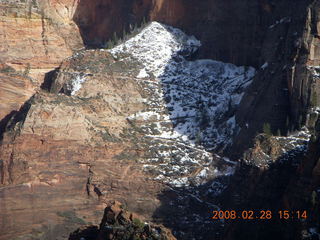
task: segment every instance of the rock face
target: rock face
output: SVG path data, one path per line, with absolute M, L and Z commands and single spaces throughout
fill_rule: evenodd
M 0 14 L 1 18 L 0 23 L 1 28 L 0 37 L 1 46 L 0 49 L 0 63 L 5 63 L 16 70 L 21 72 L 33 78 L 37 82 L 39 87 L 42 82 L 45 74 L 58 66 L 64 58 L 71 56 L 74 50 L 82 47 L 82 41 L 77 27 L 72 21 L 73 14 L 72 5 L 75 1 L 20 1 L 0 0 Z
M 287 137 L 281 137 L 261 135 L 256 139 L 254 147 L 246 152 L 243 160 L 236 170 L 232 180 L 226 190 L 221 196 L 221 200 L 225 209 L 246 210 L 253 210 L 256 217 L 262 209 L 272 211 L 272 219 L 265 221 L 261 220 L 243 221 L 230 221 L 225 229 L 223 239 L 268 239 L 272 238 L 279 239 L 317 239 L 319 228 L 319 177 L 318 173 L 319 157 L 319 138 L 318 130 L 313 132 L 309 142 L 310 135 L 306 131 L 301 131 Z M 279 212 L 285 210 L 289 211 L 291 216 L 286 219 L 280 217 Z M 298 217 L 297 211 L 306 213 L 304 217 Z M 319 121 L 316 125 L 317 130 L 319 126 Z
M 0 150 L 2 195 L 1 218 L 7 220 L 1 223 L 3 238 L 10 236 L 23 238 L 30 235 L 30 228 L 37 232 L 40 239 L 63 238 L 69 229 L 79 223 L 97 222 L 100 216 L 88 210 L 94 208 L 99 209 L 106 201 L 115 199 L 125 203 L 128 208 L 142 215 L 147 219 L 163 219 L 167 213 L 163 212 L 154 215 L 161 204 L 159 197 L 164 192 L 168 192 L 172 187 L 197 186 L 206 181 L 232 172 L 235 163 L 224 163 L 223 159 L 210 153 L 207 148 L 217 147 L 221 144 L 229 144 L 229 138 L 236 130 L 236 126 L 232 121 L 233 110 L 239 102 L 254 73 L 254 69 L 241 67 L 210 60 L 188 61 L 184 58 L 193 53 L 199 45 L 198 41 L 177 29 L 157 23 L 152 23 L 139 34 L 125 43 L 110 50 L 93 50 L 81 51 L 65 61 L 54 75 L 52 83 L 47 86 L 51 93 L 41 91 L 34 96 L 9 120 Z M 34 218 L 33 222 L 17 222 L 11 212 L 20 208 L 24 209 L 20 213 L 21 219 Z M 40 206 L 48 214 L 40 215 L 31 209 Z M 211 91 L 210 97 L 206 92 L 209 83 L 217 87 Z M 17 189 L 22 197 L 12 203 Z M 223 119 L 231 119 L 226 132 Z M 190 192 L 190 198 L 198 199 L 197 193 Z M 206 119 L 212 119 L 214 124 L 203 124 Z M 177 193 L 172 192 L 167 201 L 176 197 Z M 202 136 L 196 135 L 200 127 L 203 132 Z M 216 102 L 211 102 L 209 98 L 215 98 Z M 225 91 L 232 97 L 226 97 Z M 207 82 L 198 80 L 207 79 Z M 62 223 L 69 222 L 68 226 Z
M 152 197 L 159 191 L 161 185 L 146 179 L 142 171 L 132 159 L 139 154 L 129 141 L 121 142 L 112 135 L 123 131 L 123 127 L 127 125 L 124 118 L 115 113 L 123 108 L 127 111 L 129 105 L 125 106 L 120 104 L 118 109 L 107 104 L 96 95 L 90 99 L 71 99 L 67 96 L 61 95 L 51 95 L 40 93 L 27 103 L 20 115 L 16 117 L 8 124 L 12 125 L 13 135 L 8 132 L 4 136 L 1 152 L 1 185 L 8 185 L 12 187 L 2 189 L 1 206 L 1 218 L 2 238 L 21 236 L 22 240 L 29 235 L 25 234 L 35 235 L 30 232 L 33 228 L 37 233 L 38 239 L 64 239 L 69 232 L 79 224 L 90 222 L 94 224 L 101 218 L 93 209 L 101 210 L 103 206 L 103 199 L 99 200 L 102 194 L 107 193 L 113 199 L 137 199 L 137 195 L 145 195 L 145 199 L 140 202 L 132 202 L 132 207 L 148 210 L 148 202 L 153 203 Z M 132 99 L 127 92 L 128 101 L 132 104 L 139 100 L 138 93 L 130 88 L 130 83 L 119 80 L 116 85 L 122 84 L 125 89 L 132 90 Z M 19 215 L 22 222 L 16 222 L 11 210 L 23 208 Z M 31 210 L 35 207 L 41 209 L 47 214 Z M 109 91 L 110 101 L 114 101 L 113 94 Z M 14 193 L 18 191 L 20 196 L 16 198 Z M 139 103 L 133 107 L 139 109 Z M 121 91 L 116 86 L 115 91 Z M 149 186 L 145 191 L 143 186 Z M 34 219 L 32 223 L 26 220 Z M 112 88 L 100 88 L 107 90 Z M 102 82 L 106 78 L 102 77 Z M 156 207 L 151 204 L 151 208 Z
M 273 133 L 280 130 L 283 135 L 288 128 L 298 128 L 305 123 L 311 127 L 314 123 L 316 106 L 320 105 L 316 97 L 319 89 L 316 79 L 317 53 L 318 49 L 317 27 L 318 1 L 298 1 L 295 10 L 287 7 L 292 3 L 286 0 L 276 1 L 238 1 L 230 3 L 226 1 L 204 1 L 200 3 L 191 1 L 159 1 L 132 1 L 128 3 L 111 4 L 107 2 L 97 2 L 93 4 L 83 1 L 78 6 L 75 21 L 81 30 L 83 38 L 89 42 L 102 45 L 116 32 L 118 36 L 123 36 L 121 29 L 129 30 L 135 23 L 140 22 L 143 16 L 147 19 L 158 21 L 182 28 L 187 32 L 194 34 L 202 42 L 202 46 L 197 54 L 201 57 L 207 57 L 232 63 L 257 67 L 259 71 L 251 87 L 236 114 L 236 119 L 242 129 L 235 141 L 234 151 L 230 154 L 236 158 L 240 156 L 244 149 L 252 145 L 252 140 L 257 132 L 261 132 L 264 123 L 271 125 Z M 104 9 L 109 9 L 111 16 L 117 16 L 125 13 L 127 17 L 121 18 L 121 21 L 115 21 L 116 17 L 110 17 L 100 14 Z M 85 12 L 88 7 L 93 10 Z M 127 8 L 122 8 L 123 4 Z M 106 28 L 101 26 L 111 26 Z
M 319 1 L 304 1 L 296 3 L 300 6 L 293 9 L 280 11 L 282 17 L 276 22 L 268 28 L 262 50 L 262 56 L 264 63 L 261 67 L 253 83 L 244 97 L 236 115 L 236 120 L 240 124 L 241 130 L 238 136 L 235 140 L 234 152 L 239 153 L 239 149 L 248 147 L 250 140 L 257 132 L 261 132 L 264 124 L 270 124 L 273 133 L 279 132 L 284 135 L 288 129 L 299 129 L 303 125 L 313 128 L 317 119 L 319 103 L 317 96 L 319 95 L 318 66 L 318 35 L 317 31 L 319 8 Z M 278 49 L 274 52 L 272 49 Z
M 79 31 L 76 25 L 72 20 L 76 5 L 76 1 L 40 1 L 32 0 L 22 1 L 0 0 L 0 70 L 1 74 L 0 81 L 0 98 L 1 102 L 0 123 L 0 135 L 2 135 L 5 125 L 12 114 L 16 111 L 39 89 L 48 73 L 60 65 L 61 61 L 67 57 L 72 55 L 74 50 L 81 48 L 83 45 Z
M 2 67 L 2 73 L 0 73 L 0 105 L 1 109 L 0 118 L 2 121 L 0 128 L 1 128 L 0 132 L 2 133 L 4 129 L 3 128 L 6 123 L 6 119 L 16 111 L 18 111 L 21 105 L 29 99 L 33 94 L 35 86 L 31 80 L 31 79 L 25 76 L 16 74 L 13 69 L 11 69 L 7 66 Z M 7 73 L 11 71 L 11 73 Z

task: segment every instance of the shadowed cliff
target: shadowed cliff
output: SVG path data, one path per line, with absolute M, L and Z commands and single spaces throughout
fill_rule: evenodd
M 277 16 L 276 11 L 280 11 L 285 0 L 276 3 L 272 3 L 268 1 L 258 0 L 253 1 L 247 0 L 226 1 L 218 0 L 211 1 L 207 0 L 203 1 L 188 0 L 184 1 L 178 0 L 169 1 L 165 0 L 140 0 L 130 1 L 122 0 L 117 2 L 96 0 L 95 1 L 81 0 L 74 15 L 74 20 L 80 29 L 85 44 L 91 47 L 101 46 L 104 42 L 113 37 L 114 33 L 121 37 L 124 29 L 128 29 L 129 25 L 133 25 L 141 22 L 143 18 L 161 22 L 172 26 L 181 28 L 189 34 L 192 34 L 202 41 L 203 47 L 200 52 L 200 58 L 209 58 L 233 63 L 239 65 L 258 66 L 262 61 L 260 58 L 261 49 L 264 37 L 268 26 L 277 20 Z

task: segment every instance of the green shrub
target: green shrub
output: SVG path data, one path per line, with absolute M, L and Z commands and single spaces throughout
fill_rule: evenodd
M 140 229 L 144 228 L 145 224 L 140 220 L 136 218 L 134 218 L 132 222 L 135 227 L 139 229 Z

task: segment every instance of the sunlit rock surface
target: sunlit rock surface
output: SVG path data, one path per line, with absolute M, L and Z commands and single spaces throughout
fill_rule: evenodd
M 233 65 L 210 60 L 200 60 L 192 61 L 186 59 L 200 46 L 200 42 L 193 37 L 185 35 L 182 31 L 153 21 L 142 32 L 120 45 L 110 50 L 96 50 L 80 51 L 62 63 L 53 80 L 49 93 L 42 91 L 35 95 L 8 123 L 1 148 L 1 209 L 2 219 L 8 219 L 1 224 L 4 237 L 30 235 L 30 229 L 37 229 L 40 239 L 46 239 L 50 222 L 51 237 L 61 239 L 75 224 L 99 221 L 100 215 L 92 212 L 92 208 L 101 209 L 104 201 L 115 199 L 125 203 L 130 209 L 142 215 L 147 219 L 159 219 L 163 213 L 155 217 L 154 213 L 162 204 L 159 198 L 162 193 L 174 187 L 191 187 L 187 197 L 203 203 L 205 207 L 216 207 L 203 200 L 200 192 L 193 192 L 192 187 L 202 184 L 219 177 L 228 178 L 234 171 L 235 163 L 211 153 L 215 149 L 220 149 L 228 145 L 237 127 L 233 115 L 245 89 L 249 84 L 255 72 L 253 68 L 237 67 Z M 26 221 L 18 225 L 11 211 L 20 211 L 21 219 L 34 218 L 33 222 Z M 213 195 L 220 193 L 214 186 L 219 185 L 222 190 L 224 182 L 216 182 L 212 187 Z M 36 208 L 45 204 L 44 210 L 48 212 L 46 216 L 39 215 Z M 21 197 L 12 203 L 17 190 Z M 198 214 L 198 221 L 206 217 Z M 72 213 L 63 214 L 71 208 Z M 36 199 L 37 204 L 32 204 L 32 199 Z M 70 224 L 64 225 L 67 220 Z

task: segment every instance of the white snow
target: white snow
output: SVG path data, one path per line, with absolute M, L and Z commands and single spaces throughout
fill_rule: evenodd
M 320 76 L 320 66 L 308 66 L 307 68 L 311 73 L 313 76 L 314 77 L 319 78 Z
M 269 65 L 268 62 L 265 62 L 261 67 L 261 69 L 265 70 L 268 66 Z
M 153 105 L 160 104 L 161 98 L 168 99 L 166 106 L 169 111 L 169 119 L 176 124 L 174 131 L 170 130 L 160 129 L 160 133 L 159 138 L 189 140 L 190 143 L 195 143 L 196 140 L 201 141 L 212 148 L 222 144 L 229 144 L 237 126 L 233 116 L 226 120 L 224 114 L 228 111 L 232 111 L 240 102 L 243 96 L 245 88 L 250 84 L 255 73 L 254 69 L 250 67 L 237 67 L 235 65 L 207 59 L 203 60 L 188 61 L 183 57 L 193 53 L 201 44 L 195 37 L 185 35 L 181 30 L 155 22 L 153 22 L 135 37 L 109 51 L 118 58 L 122 56 L 131 56 L 133 60 L 138 61 L 143 67 L 136 78 L 144 78 L 151 73 L 157 78 L 162 86 L 162 91 L 159 92 L 157 101 Z M 202 122 L 206 126 L 201 126 Z
M 291 22 L 291 18 L 289 17 L 285 17 L 275 22 L 275 24 L 269 26 L 269 29 L 271 29 L 278 25 L 283 23 L 287 23 Z
M 141 70 L 140 69 L 139 75 L 138 73 L 137 78 L 147 78 L 151 76 L 147 73 L 145 68 Z
M 144 72 L 152 72 L 157 77 L 163 74 L 172 58 L 180 51 L 193 52 L 202 44 L 194 37 L 189 37 L 182 32 L 181 30 L 155 22 L 153 22 L 143 30 L 138 35 L 122 44 L 110 50 L 111 54 L 117 55 L 123 53 L 129 53 L 141 63 L 144 65 Z
M 250 85 L 255 74 L 255 69 L 251 67 L 239 67 L 232 64 L 206 59 L 191 61 L 185 59 L 200 47 L 201 43 L 193 36 L 188 36 L 178 29 L 155 22 L 152 22 L 136 36 L 110 50 L 114 57 L 120 61 L 129 61 L 138 62 L 141 67 L 138 71 L 137 80 L 148 94 L 147 100 L 143 102 L 147 105 L 146 111 L 134 114 L 128 118 L 132 121 L 143 122 L 142 126 L 147 134 L 148 142 L 154 150 L 152 161 L 145 165 L 145 169 L 158 173 L 158 178 L 175 186 L 189 185 L 190 179 L 179 175 L 184 174 L 190 174 L 198 168 L 204 169 L 194 178 L 199 180 L 206 177 L 223 174 L 232 174 L 230 169 L 220 172 L 212 167 L 208 170 L 207 166 L 212 160 L 212 155 L 206 149 L 222 149 L 226 147 L 232 142 L 232 138 L 239 128 L 233 115 L 234 111 L 239 104 L 244 94 L 245 89 Z M 156 126 L 156 133 L 150 130 L 151 122 Z M 154 77 L 156 81 L 146 81 L 145 79 Z M 160 145 L 164 151 L 158 149 Z
M 70 88 L 71 86 L 71 93 L 72 97 L 74 95 L 81 89 L 82 85 L 86 80 L 86 76 L 83 74 L 77 74 L 75 78 L 72 80 L 71 84 Z

